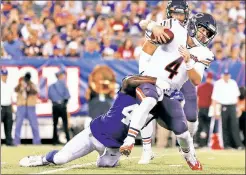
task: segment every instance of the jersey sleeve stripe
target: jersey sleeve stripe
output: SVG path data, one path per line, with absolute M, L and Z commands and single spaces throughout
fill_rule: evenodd
M 169 27 L 171 30 L 172 26 L 172 19 L 170 19 L 170 27 Z
M 129 136 L 129 134 L 135 136 L 135 138 L 138 134 L 139 133 L 133 130 L 129 129 L 128 134 Z
M 136 132 L 138 132 L 140 131 L 132 127 L 128 128 Z
M 140 88 L 136 88 L 136 94 L 139 100 L 141 100 L 141 101 L 146 97 Z

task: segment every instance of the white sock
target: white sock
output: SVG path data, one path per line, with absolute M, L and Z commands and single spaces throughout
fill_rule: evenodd
M 191 151 L 194 152 L 195 149 L 194 148 L 193 141 L 189 132 L 190 131 L 187 131 L 179 135 L 176 135 L 178 142 L 183 152 L 187 153 Z
M 144 150 L 150 150 L 151 148 L 151 144 L 152 140 L 151 138 L 153 131 L 153 125 L 152 120 L 149 124 L 140 131 L 142 139 L 143 147 Z
M 143 144 L 143 150 L 146 151 L 151 151 L 152 146 L 151 148 L 151 142 L 147 144 Z
M 198 127 L 198 120 L 194 121 L 196 122 L 191 122 L 187 121 L 188 123 L 188 129 L 192 138 L 193 138 L 197 131 Z
M 131 120 L 130 126 L 128 132 L 128 137 L 133 137 L 135 140 L 135 138 L 138 134 L 140 129 L 143 127 L 146 122 L 149 113 L 156 104 L 157 102 L 157 100 L 151 97 L 144 97 L 140 105 L 135 109 L 134 110 L 131 115 L 132 115 Z

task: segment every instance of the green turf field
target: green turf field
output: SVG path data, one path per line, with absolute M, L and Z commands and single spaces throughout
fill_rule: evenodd
M 94 152 L 83 158 L 76 160 L 65 165 L 52 165 L 41 167 L 19 167 L 18 163 L 21 158 L 28 155 L 37 155 L 44 154 L 52 149 L 59 149 L 59 147 L 45 145 L 43 146 L 27 146 L 11 147 L 1 146 L 1 173 L 4 174 L 126 174 L 193 174 L 241 174 L 245 174 L 245 152 L 243 151 L 232 150 L 220 151 L 213 151 L 206 149 L 197 150 L 197 155 L 203 166 L 204 171 L 192 171 L 181 156 L 177 148 L 171 149 L 163 149 L 153 148 L 156 158 L 148 165 L 138 165 L 137 163 L 141 155 L 141 147 L 135 147 L 130 157 L 129 158 L 121 157 L 120 166 L 113 168 L 96 168 L 95 163 L 98 154 Z

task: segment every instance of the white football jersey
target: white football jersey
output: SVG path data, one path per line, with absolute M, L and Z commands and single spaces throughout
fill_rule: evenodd
M 180 45 L 186 46 L 187 36 L 187 29 L 181 25 L 179 21 L 175 19 L 165 19 L 160 25 L 168 27 L 174 34 L 174 39 L 168 44 L 164 44 L 159 46 L 156 51 L 155 53 L 158 53 L 158 50 L 163 50 L 167 52 L 177 52 L 178 55 L 178 49 Z M 140 55 L 139 64 L 139 73 L 143 72 L 146 68 L 148 65 L 149 67 L 148 62 L 152 59 L 154 59 L 156 54 L 154 54 L 150 59 L 146 60 L 145 58 L 141 58 L 141 56 Z M 152 33 L 153 32 L 147 31 L 146 32 L 146 38 L 149 39 Z
M 164 51 L 169 52 L 178 52 L 178 49 L 180 45 L 186 46 L 187 38 L 187 29 L 183 26 L 182 26 L 178 20 L 174 19 L 171 18 L 171 19 L 164 20 L 161 24 L 163 26 L 169 27 L 172 32 L 173 32 L 174 36 L 173 40 L 169 44 L 165 44 L 161 45 L 161 47 Z
M 170 92 L 166 94 L 169 95 L 174 89 L 180 90 L 183 85 L 188 79 L 188 75 L 186 70 L 186 66 L 184 61 L 180 54 L 177 52 L 167 52 L 160 49 L 158 49 L 153 56 L 153 57 L 149 62 L 148 66 L 142 75 L 146 75 L 158 78 L 160 78 L 170 83 L 171 87 L 171 91 Z M 191 55 L 191 59 L 193 60 L 195 64 L 194 67 L 201 77 L 202 79 L 205 68 L 209 67 L 209 66 L 212 60 L 213 62 L 214 57 L 213 53 L 206 47 L 194 47 L 190 49 L 189 50 Z

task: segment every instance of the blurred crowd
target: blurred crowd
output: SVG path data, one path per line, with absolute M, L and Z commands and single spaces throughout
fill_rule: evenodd
M 139 20 L 148 18 L 159 22 L 166 18 L 166 7 L 167 1 L 160 1 L 155 0 L 151 1 L 1 1 L 1 37 L 1 57 L 12 59 L 20 59 L 26 57 L 34 59 L 39 57 L 52 59 L 56 58 L 79 59 L 121 59 L 125 60 L 138 59 L 142 45 L 144 41 L 144 33 L 139 26 Z M 191 15 L 200 12 L 206 12 L 212 14 L 217 21 L 218 27 L 218 34 L 210 46 L 214 52 L 217 60 L 245 61 L 245 1 L 188 1 L 191 11 Z

